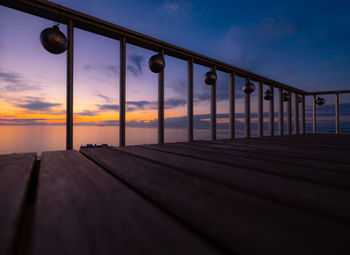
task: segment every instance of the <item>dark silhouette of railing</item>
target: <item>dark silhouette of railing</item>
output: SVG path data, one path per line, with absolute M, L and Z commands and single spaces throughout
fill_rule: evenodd
M 270 101 L 269 114 L 269 135 L 274 137 L 274 88 L 278 88 L 279 93 L 278 122 L 280 135 L 284 135 L 284 117 L 283 102 L 287 102 L 287 134 L 292 136 L 292 105 L 291 94 L 295 94 L 294 115 L 294 135 L 305 134 L 305 96 L 313 96 L 313 133 L 317 133 L 316 118 L 316 104 L 324 104 L 324 99 L 316 99 L 316 95 L 331 94 L 336 96 L 335 110 L 336 120 L 336 134 L 339 134 L 339 94 L 350 93 L 350 90 L 323 91 L 317 92 L 308 92 L 237 67 L 208 57 L 122 27 L 47 1 L 37 0 L 0 0 L 1 5 L 68 25 L 67 26 L 67 36 L 68 40 L 67 55 L 67 74 L 66 149 L 73 149 L 73 57 L 74 27 L 120 41 L 120 127 L 119 142 L 120 146 L 125 146 L 125 136 L 126 70 L 126 42 L 143 48 L 158 52 L 162 56 L 167 55 L 187 61 L 188 77 L 187 103 L 188 107 L 187 119 L 188 141 L 193 141 L 193 65 L 197 64 L 209 67 L 213 72 L 220 71 L 230 74 L 229 95 L 229 130 L 230 138 L 235 138 L 235 76 L 246 78 L 246 88 L 253 81 L 257 82 L 258 102 L 258 136 L 263 136 L 263 99 Z M 164 70 L 158 74 L 158 143 L 164 143 Z M 211 106 L 210 119 L 211 139 L 216 140 L 216 81 L 211 87 Z M 249 88 L 245 92 L 245 136 L 250 138 L 250 93 Z M 299 103 L 301 103 L 301 126 L 299 131 Z M 264 84 L 270 87 L 264 97 L 263 90 Z

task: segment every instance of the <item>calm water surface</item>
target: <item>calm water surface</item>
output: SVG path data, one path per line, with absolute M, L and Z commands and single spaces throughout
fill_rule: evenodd
M 66 137 L 65 126 L 0 126 L 0 154 L 19 152 L 35 152 L 40 153 L 44 151 L 61 150 L 65 150 L 65 141 Z M 74 149 L 79 150 L 81 145 L 92 144 L 99 144 L 118 145 L 119 141 L 119 127 L 111 126 L 74 126 L 74 142 Z M 128 127 L 126 130 L 126 141 L 127 145 L 144 144 L 153 144 L 157 143 L 157 128 L 138 128 Z M 187 140 L 187 129 L 173 129 L 167 128 L 165 131 L 165 142 L 179 142 Z M 210 139 L 210 129 L 194 129 L 194 135 L 195 139 Z M 228 138 L 228 130 L 217 130 L 217 134 L 218 138 Z

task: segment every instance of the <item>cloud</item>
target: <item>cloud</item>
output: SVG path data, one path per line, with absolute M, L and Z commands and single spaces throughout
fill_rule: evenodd
M 116 77 L 119 73 L 119 67 L 115 65 L 97 65 L 85 64 L 82 68 L 82 70 L 93 76 L 93 78 L 101 81 L 105 81 L 106 79 L 106 77 L 110 79 L 115 79 Z
M 76 113 L 76 115 L 83 116 L 97 116 L 98 114 L 97 112 L 86 110 L 84 110 L 84 111 Z
M 167 88 L 171 88 L 176 95 L 181 96 L 186 96 L 187 94 L 187 83 L 184 79 L 180 78 L 177 81 L 173 82 L 171 81 L 166 84 Z
M 185 105 L 187 104 L 187 101 L 183 99 L 180 99 L 173 98 L 166 100 L 164 103 L 165 109 L 170 109 Z
M 63 121 L 66 119 L 55 119 L 37 118 L 30 119 L 18 118 L 14 118 L 10 119 L 4 118 L 0 118 L 0 125 L 64 125 L 64 123 L 50 123 L 46 121 Z
M 101 94 L 97 94 L 97 96 L 103 99 L 107 102 L 110 102 L 111 100 L 111 98 L 105 95 Z
M 119 110 L 119 105 L 113 104 L 104 104 L 100 105 L 97 105 L 100 111 L 106 111 L 115 110 Z
M 149 101 L 143 100 L 141 101 L 130 101 L 126 102 L 126 110 L 129 112 L 147 110 L 157 110 L 158 108 L 158 102 L 156 101 Z M 166 109 L 170 109 L 177 108 L 177 107 L 185 105 L 187 103 L 186 100 L 177 98 L 170 98 L 164 101 L 164 108 Z
M 252 71 L 265 74 L 271 74 L 271 70 L 278 73 L 283 66 L 278 65 L 274 66 L 273 63 L 278 61 L 284 45 L 286 45 L 289 39 L 302 31 L 303 27 L 300 22 L 286 19 L 285 15 L 281 14 L 274 17 L 268 17 L 263 19 L 257 24 L 250 24 L 243 26 L 239 26 L 235 25 L 228 29 L 227 33 L 221 41 L 219 54 L 227 61 L 233 64 Z M 294 72 L 292 69 L 290 72 Z
M 144 110 L 153 110 L 158 109 L 157 107 L 158 103 L 156 102 L 147 101 L 143 100 L 144 101 L 127 101 L 126 104 L 126 110 L 129 112 Z
M 131 54 L 129 57 L 129 59 L 131 63 L 130 65 L 127 65 L 127 70 L 133 74 L 134 76 L 138 77 L 143 74 L 142 65 L 143 64 L 145 60 L 144 61 L 144 56 L 142 55 L 135 54 Z
M 40 111 L 51 111 L 51 108 L 54 107 L 61 106 L 61 104 L 59 103 L 53 103 L 42 101 L 41 99 L 34 97 L 27 97 L 28 99 L 24 101 L 27 103 L 20 104 L 16 104 L 17 107 L 24 108 L 29 110 Z
M 19 82 L 22 78 L 22 77 L 19 73 L 11 72 L 6 72 L 1 69 L 0 70 L 0 80 L 11 83 L 15 83 Z
M 182 21 L 189 19 L 192 15 L 193 17 L 193 9 L 194 5 L 189 1 L 183 0 L 167 0 L 165 1 L 164 1 L 160 8 L 157 9 L 158 13 L 163 14 L 166 19 L 170 18 L 174 19 L 178 22 L 184 22 Z
M 3 88 L 8 91 L 15 92 L 25 91 L 32 90 L 40 90 L 41 86 L 35 83 L 24 78 L 20 73 L 9 71 L 5 71 L 1 69 L 0 70 L 0 81 L 4 82 L 6 84 Z

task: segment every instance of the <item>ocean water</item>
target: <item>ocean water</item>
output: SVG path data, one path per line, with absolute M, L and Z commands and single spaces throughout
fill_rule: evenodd
M 66 136 L 65 126 L 0 126 L 0 154 L 27 152 L 36 152 L 40 154 L 44 151 L 65 150 Z M 73 133 L 73 141 L 74 149 L 79 150 L 81 145 L 92 144 L 105 144 L 118 146 L 119 142 L 119 127 L 113 126 L 74 126 Z M 126 145 L 147 144 L 157 144 L 157 128 L 144 128 L 126 127 Z M 179 142 L 187 140 L 187 130 L 182 128 L 165 128 L 165 142 Z M 210 129 L 194 129 L 194 135 L 195 139 L 210 139 Z M 217 130 L 217 138 L 228 138 L 228 130 Z
M 30 152 L 36 152 L 40 155 L 44 151 L 64 150 L 66 141 L 66 131 L 65 126 L 14 126 L 0 125 L 0 154 Z M 73 133 L 73 143 L 74 149 L 79 150 L 81 145 L 92 144 L 106 144 L 115 146 L 119 146 L 119 127 L 115 126 L 74 126 Z M 126 145 L 149 144 L 157 144 L 157 128 L 148 128 L 126 127 Z M 165 128 L 165 142 L 182 142 L 187 141 L 187 129 L 183 128 Z M 210 140 L 210 129 L 194 129 L 194 140 Z M 228 129 L 217 129 L 217 139 L 225 139 L 229 138 Z M 334 133 L 334 130 L 328 126 L 318 128 L 318 133 Z M 244 127 L 236 125 L 236 137 L 244 137 Z M 350 133 L 350 128 L 343 127 L 340 133 Z M 312 129 L 312 124 L 308 122 L 306 130 L 309 134 Z M 257 132 L 256 128 L 252 128 L 251 132 L 251 136 L 257 136 Z M 264 125 L 264 135 L 268 135 L 268 126 Z M 278 135 L 277 124 L 275 122 L 275 134 Z

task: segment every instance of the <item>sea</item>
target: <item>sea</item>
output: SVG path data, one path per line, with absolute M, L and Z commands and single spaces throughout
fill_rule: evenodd
M 66 142 L 66 131 L 65 126 L 40 126 L 0 125 L 0 154 L 31 152 L 36 152 L 39 156 L 44 151 L 64 150 Z M 107 144 L 113 146 L 119 146 L 119 127 L 115 126 L 73 126 L 73 146 L 75 150 L 79 150 L 80 146 L 90 144 L 96 145 Z M 156 144 L 158 136 L 157 134 L 158 130 L 157 128 L 126 127 L 126 145 L 151 144 Z M 165 128 L 165 143 L 176 142 L 183 142 L 187 141 L 187 129 L 183 128 Z M 194 140 L 210 140 L 210 129 L 194 129 Z M 229 133 L 228 129 L 217 129 L 217 139 L 229 139 Z M 244 128 L 236 128 L 236 137 L 244 137 Z M 250 135 L 256 136 L 258 131 L 252 130 Z M 268 129 L 264 129 L 264 135 L 268 135 Z M 327 133 L 329 130 L 319 130 L 323 133 Z M 311 127 L 306 130 L 311 131 Z
M 35 152 L 40 155 L 43 151 L 47 151 L 64 150 L 66 142 L 66 131 L 65 126 L 38 126 L 0 125 L 0 154 L 31 152 Z M 119 127 L 115 126 L 73 126 L 73 145 L 74 149 L 79 150 L 81 145 L 94 144 L 106 144 L 116 146 L 119 144 Z M 127 127 L 126 130 L 126 145 L 149 144 L 157 144 L 157 136 L 158 128 L 149 128 Z M 165 128 L 165 142 L 183 142 L 187 140 L 187 129 L 183 128 Z M 197 140 L 203 140 L 210 139 L 210 129 L 194 129 L 194 138 Z M 217 133 L 218 138 L 228 138 L 228 130 L 218 130 Z M 243 136 L 243 132 L 239 135 Z

